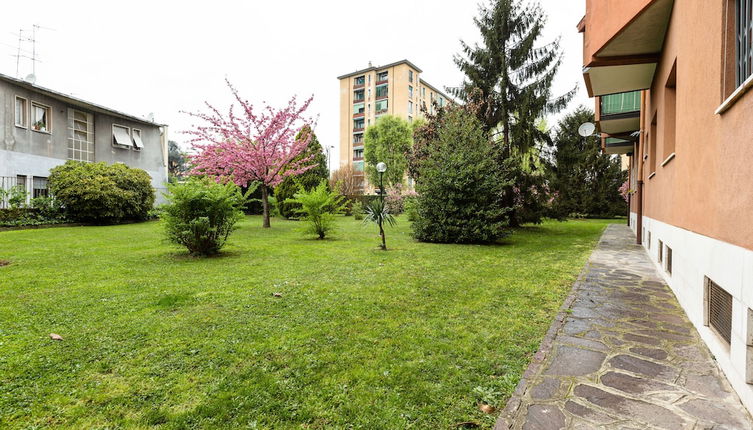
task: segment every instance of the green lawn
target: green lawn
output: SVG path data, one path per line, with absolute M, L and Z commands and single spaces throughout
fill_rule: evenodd
M 331 241 L 304 240 L 297 229 L 300 223 L 274 220 L 272 229 L 262 230 L 260 217 L 249 217 L 240 224 L 221 257 L 196 259 L 164 242 L 159 222 L 103 227 L 76 227 L 0 232 L 0 258 L 12 263 L 0 269 L 0 428 L 159 428 L 448 429 L 460 422 L 474 421 L 489 429 L 496 417 L 482 414 L 476 404 L 482 399 L 498 406 L 504 405 L 608 220 L 557 222 L 522 229 L 496 246 L 432 245 L 411 240 L 407 219 L 387 231 L 389 252 L 378 251 L 376 229 L 349 218 L 338 220 L 339 230 Z M 49 339 L 50 332 L 64 336 L 62 343 Z

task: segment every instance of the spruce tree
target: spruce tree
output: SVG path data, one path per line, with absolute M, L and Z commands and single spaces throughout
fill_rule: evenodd
M 559 121 L 554 140 L 555 148 L 551 170 L 550 185 L 553 196 L 552 212 L 560 218 L 575 215 L 597 217 L 608 217 L 626 214 L 626 203 L 619 193 L 619 188 L 626 179 L 626 172 L 622 171 L 620 157 L 603 154 L 600 147 L 600 138 L 593 136 L 585 138 L 578 134 L 578 127 L 585 122 L 594 122 L 593 111 L 584 107 L 580 107 Z
M 313 160 L 308 163 L 316 166 L 298 175 L 290 176 L 286 177 L 282 183 L 275 188 L 274 193 L 280 215 L 286 218 L 293 218 L 298 217 L 297 209 L 301 207 L 299 204 L 288 200 L 293 198 L 302 185 L 305 191 L 310 191 L 318 186 L 322 180 L 327 180 L 329 177 L 329 171 L 327 165 L 326 158 L 316 136 L 307 125 L 296 137 L 297 140 L 305 139 L 306 133 L 313 133 L 306 150 L 300 155 L 295 160 L 302 159 L 313 156 Z
M 452 94 L 467 102 L 472 100 L 480 104 L 479 117 L 487 131 L 498 129 L 497 135 L 501 135 L 502 155 L 509 155 L 513 146 L 522 154 L 539 142 L 549 142 L 549 137 L 536 126 L 537 120 L 548 114 L 562 110 L 574 95 L 575 89 L 556 97 L 552 96 L 551 86 L 562 59 L 559 40 L 539 45 L 546 18 L 537 2 L 523 7 L 520 0 L 494 0 L 489 6 L 480 6 L 480 14 L 474 21 L 481 34 L 481 43 L 471 46 L 461 41 L 463 54 L 455 56 L 455 63 L 465 75 L 465 80 L 460 87 L 449 89 Z

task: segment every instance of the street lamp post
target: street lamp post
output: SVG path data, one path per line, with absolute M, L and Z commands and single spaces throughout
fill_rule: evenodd
M 386 164 L 382 162 L 377 164 L 376 169 L 379 174 L 380 204 L 380 209 L 384 214 L 384 194 L 383 179 L 383 175 L 387 168 Z M 378 224 L 381 238 L 382 241 L 381 248 L 386 251 L 386 244 L 385 235 L 383 227 L 383 218 L 380 213 L 378 220 Z

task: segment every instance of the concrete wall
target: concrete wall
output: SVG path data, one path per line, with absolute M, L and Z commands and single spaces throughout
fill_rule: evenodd
M 156 188 L 164 188 L 167 180 L 166 139 L 166 130 L 156 125 L 124 118 L 100 112 L 83 105 L 73 105 L 41 93 L 0 80 L 0 176 L 15 176 L 19 175 L 47 177 L 50 168 L 64 163 L 68 158 L 68 109 L 72 108 L 93 115 L 94 129 L 94 160 L 110 163 L 121 162 L 133 167 L 145 170 L 152 178 L 152 185 Z M 50 107 L 50 132 L 33 131 L 30 127 L 23 128 L 15 125 L 15 101 L 16 95 L 27 99 L 27 110 L 33 101 Z M 113 136 L 112 129 L 113 124 L 120 125 L 141 130 L 144 147 L 141 151 L 130 148 L 115 147 L 112 143 Z

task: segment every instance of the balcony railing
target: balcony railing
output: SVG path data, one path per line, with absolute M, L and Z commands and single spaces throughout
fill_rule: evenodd
M 364 129 L 362 125 L 359 129 L 359 127 L 354 126 L 353 132 L 355 133 L 364 131 Z
M 353 118 L 360 118 L 365 116 L 365 113 L 363 112 L 357 112 L 353 114 Z
M 641 102 L 641 91 L 633 91 L 629 92 L 600 96 L 600 112 L 601 116 L 617 115 L 640 112 Z

